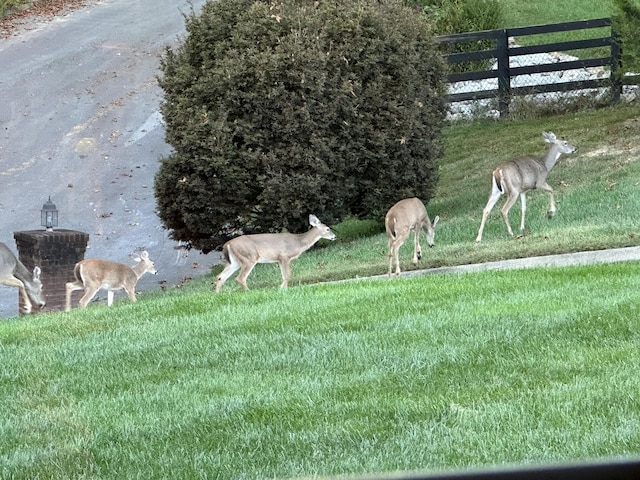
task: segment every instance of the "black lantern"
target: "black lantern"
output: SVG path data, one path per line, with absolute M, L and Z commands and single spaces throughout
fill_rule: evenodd
M 54 227 L 58 227 L 58 211 L 54 203 L 52 203 L 50 196 L 48 200 L 43 206 L 41 212 L 41 225 L 45 227 L 47 231 L 52 231 Z

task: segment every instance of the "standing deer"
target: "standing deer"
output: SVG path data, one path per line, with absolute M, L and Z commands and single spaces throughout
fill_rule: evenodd
M 420 199 L 414 197 L 401 200 L 391 207 L 385 217 L 385 227 L 388 240 L 388 273 L 390 277 L 392 273 L 392 262 L 395 257 L 396 269 L 395 274 L 400 275 L 399 249 L 405 242 L 409 236 L 412 230 L 414 233 L 414 244 L 413 265 L 417 264 L 422 255 L 419 239 L 421 230 L 425 231 L 427 242 L 430 247 L 434 246 L 435 227 L 439 220 L 439 216 L 435 217 L 433 223 L 430 220 L 426 208 Z
M 80 308 L 84 308 L 101 288 L 107 290 L 108 306 L 112 306 L 115 291 L 124 289 L 132 302 L 137 302 L 135 288 L 138 281 L 145 273 L 158 274 L 153 262 L 146 251 L 142 251 L 139 255 L 135 255 L 134 259 L 137 263 L 132 267 L 122 263 L 96 259 L 88 259 L 78 262 L 74 268 L 75 281 L 66 283 L 66 301 L 65 310 L 69 311 L 71 307 L 71 295 L 74 290 L 86 290 L 79 302 Z
M 40 280 L 41 269 L 36 265 L 31 275 L 27 269 L 4 243 L 0 243 L 0 284 L 18 288 L 22 299 L 23 307 L 23 313 L 27 314 L 32 313 L 33 303 L 40 309 L 45 306 L 45 297 L 42 291 L 42 284 Z
M 248 289 L 246 282 L 247 278 L 257 263 L 278 263 L 280 267 L 282 278 L 281 288 L 286 288 L 291 274 L 290 263 L 311 247 L 322 238 L 335 241 L 336 236 L 329 227 L 320 222 L 316 216 L 311 214 L 309 218 L 309 223 L 313 228 L 302 234 L 283 233 L 243 235 L 230 240 L 223 245 L 222 252 L 226 265 L 222 272 L 217 277 L 215 291 L 219 292 L 227 279 L 239 269 L 240 271 L 236 279 L 244 291 Z
M 484 226 L 490 212 L 502 194 L 506 194 L 507 198 L 501 212 L 509 234 L 514 236 L 508 218 L 508 212 L 520 196 L 522 212 L 521 217 L 520 231 L 524 231 L 525 225 L 526 202 L 525 193 L 533 189 L 542 189 L 550 193 L 550 208 L 547 215 L 551 217 L 555 214 L 556 208 L 553 191 L 546 181 L 548 175 L 559 159 L 562 154 L 569 154 L 575 152 L 576 148 L 567 142 L 557 139 L 553 132 L 542 132 L 545 142 L 550 143 L 550 147 L 544 156 L 524 156 L 515 158 L 500 165 L 493 171 L 491 192 L 487 203 L 484 209 L 481 223 L 476 242 L 481 242 Z

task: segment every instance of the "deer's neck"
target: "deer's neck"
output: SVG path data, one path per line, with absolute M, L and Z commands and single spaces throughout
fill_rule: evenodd
M 311 246 L 318 241 L 321 237 L 317 228 L 315 227 L 302 234 L 298 234 L 298 238 L 300 239 L 300 243 L 307 247 Z
M 138 279 L 146 272 L 146 267 L 145 262 L 141 261 L 137 263 L 132 267 L 131 267 L 135 274 Z
M 558 149 L 556 145 L 551 146 L 546 155 L 542 158 L 542 162 L 547 171 L 548 172 L 554 167 L 561 155 L 561 153 Z
M 32 276 L 24 265 L 19 261 L 17 261 L 16 265 L 13 272 L 14 276 L 21 281 L 26 285 L 32 283 Z

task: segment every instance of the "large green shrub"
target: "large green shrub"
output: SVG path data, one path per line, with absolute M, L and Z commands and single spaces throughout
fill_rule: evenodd
M 415 195 L 427 201 L 433 196 L 437 178 L 437 160 L 443 151 L 439 140 L 446 109 L 444 64 L 434 45 L 427 17 L 395 0 L 354 0 L 349 2 L 300 0 L 224 0 L 206 3 L 200 15 L 187 15 L 187 35 L 177 48 L 167 48 L 161 62 L 162 74 L 159 81 L 166 97 L 161 108 L 167 127 L 167 139 L 175 151 L 163 159 L 155 180 L 155 193 L 161 219 L 174 237 L 207 252 L 238 233 L 307 229 L 308 213 L 315 213 L 328 224 L 350 215 L 380 218 L 396 200 Z

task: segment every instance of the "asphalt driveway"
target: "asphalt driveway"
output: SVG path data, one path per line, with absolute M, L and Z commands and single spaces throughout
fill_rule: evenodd
M 164 139 L 163 122 L 158 110 L 162 93 L 155 80 L 159 70 L 159 58 L 166 45 L 173 45 L 184 32 L 184 14 L 201 7 L 205 0 L 89 0 L 85 7 L 52 19 L 32 18 L 6 39 L 0 39 L 0 239 L 16 252 L 13 231 L 40 229 L 40 210 L 50 195 L 60 213 L 59 227 L 88 233 L 90 238 L 86 256 L 131 263 L 129 253 L 145 247 L 158 267 L 159 275 L 142 277 L 138 290 L 158 288 L 160 282 L 175 286 L 185 278 L 206 274 L 219 259 L 215 253 L 205 256 L 195 252 L 187 252 L 169 238 L 155 213 L 153 180 L 161 156 L 171 151 Z M 0 287 L 0 317 L 17 315 L 17 290 Z

